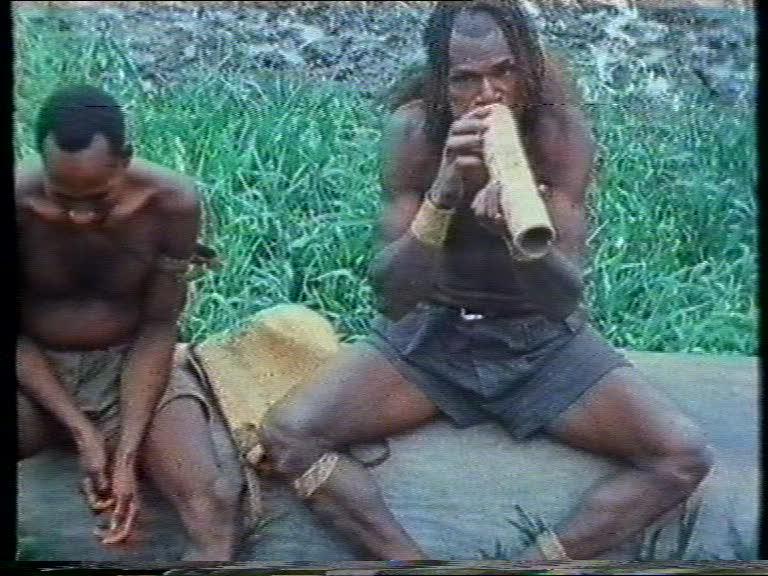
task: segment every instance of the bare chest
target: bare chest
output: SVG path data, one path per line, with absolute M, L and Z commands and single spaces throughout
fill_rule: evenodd
M 21 246 L 21 258 L 25 292 L 53 298 L 75 298 L 121 299 L 134 297 L 142 291 L 148 277 L 156 251 L 156 235 L 150 222 L 146 218 L 108 230 L 84 231 L 43 223 L 31 224 L 22 231 Z

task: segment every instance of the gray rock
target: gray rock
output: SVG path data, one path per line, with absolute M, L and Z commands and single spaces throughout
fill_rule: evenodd
M 397 518 L 434 559 L 515 558 L 524 544 L 523 534 L 509 522 L 520 520 L 517 506 L 553 525 L 563 519 L 588 488 L 623 465 L 538 438 L 515 443 L 500 427 L 489 423 L 461 431 L 443 420 L 388 440 L 391 456 L 372 470 Z M 717 465 L 691 502 L 700 504 L 692 535 L 682 559 L 755 559 L 757 554 L 758 452 L 758 404 L 757 363 L 755 358 L 647 353 L 629 353 L 640 369 L 703 427 L 717 451 Z M 140 523 L 140 542 L 116 551 L 101 548 L 90 533 L 94 523 L 76 490 L 77 462 L 70 454 L 49 451 L 19 463 L 19 535 L 22 560 L 171 561 L 177 558 L 183 544 L 176 514 L 147 487 L 143 499 L 147 513 Z M 362 553 L 318 522 L 281 482 L 265 481 L 265 504 L 273 518 L 243 545 L 237 560 L 324 562 L 363 559 Z M 683 518 L 674 515 L 648 529 L 643 547 L 638 541 L 609 554 L 605 558 L 680 559 L 679 527 L 694 517 L 694 505 Z M 655 532 L 658 536 L 653 551 L 649 545 Z M 372 454 L 369 446 L 359 452 Z
M 202 46 L 228 46 L 235 54 L 247 54 L 253 45 L 269 44 L 271 51 L 262 51 L 243 68 L 248 74 L 262 69 L 301 72 L 304 66 L 316 77 L 343 81 L 368 94 L 377 93 L 392 83 L 405 65 L 423 56 L 419 37 L 428 12 L 415 9 L 338 8 L 320 3 L 276 9 L 239 8 L 235 9 L 110 9 L 56 11 L 45 17 L 67 30 L 107 30 L 111 38 L 128 48 L 128 56 L 139 62 L 154 60 L 157 74 L 173 85 L 195 78 L 194 68 L 223 60 L 220 50 L 200 50 Z M 674 97 L 695 81 L 711 92 L 714 102 L 732 99 L 728 94 L 755 95 L 754 74 L 747 73 L 756 63 L 755 46 L 756 23 L 749 12 L 718 9 L 652 9 L 624 10 L 613 7 L 592 6 L 584 9 L 539 8 L 529 1 L 535 24 L 547 44 L 562 52 L 569 62 L 584 62 L 584 75 L 597 78 L 613 90 L 644 83 L 643 74 L 652 71 L 670 84 L 657 98 Z M 711 89 L 701 77 L 718 75 L 707 71 L 709 67 L 728 66 L 731 71 L 728 82 L 709 82 L 717 87 Z M 190 44 L 199 48 L 193 58 L 181 58 L 181 51 Z M 686 72 L 694 64 L 703 71 L 697 77 Z M 675 61 L 664 61 L 663 53 L 672 50 Z M 232 58 L 227 65 L 235 69 L 238 58 Z
M 317 67 L 330 67 L 336 65 L 343 57 L 344 50 L 348 47 L 351 41 L 349 37 L 342 38 L 336 37 L 326 37 L 309 43 L 302 48 L 301 52 L 306 61 L 310 66 Z

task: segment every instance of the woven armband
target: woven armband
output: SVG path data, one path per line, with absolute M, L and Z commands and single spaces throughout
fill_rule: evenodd
M 326 482 L 338 463 L 339 457 L 338 453 L 332 452 L 327 452 L 320 457 L 304 474 L 293 482 L 294 489 L 302 499 L 306 499 L 312 496 L 319 487 Z
M 171 274 L 176 276 L 180 279 L 186 279 L 186 277 L 190 267 L 190 259 L 181 259 L 170 257 L 165 255 L 161 255 L 157 258 L 155 266 L 157 270 L 163 272 Z
M 450 223 L 455 210 L 453 209 L 444 209 L 436 207 L 429 198 L 425 198 L 419 210 L 411 223 L 410 229 L 415 238 L 428 245 L 437 247 L 442 246 L 445 240 Z

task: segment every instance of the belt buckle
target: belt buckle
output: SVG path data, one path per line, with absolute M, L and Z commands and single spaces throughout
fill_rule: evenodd
M 483 314 L 477 313 L 468 312 L 466 308 L 462 307 L 459 312 L 461 318 L 466 321 L 471 321 L 483 319 L 485 317 Z

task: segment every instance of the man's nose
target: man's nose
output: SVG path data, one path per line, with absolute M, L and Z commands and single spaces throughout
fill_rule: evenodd
M 500 102 L 502 96 L 501 92 L 494 84 L 489 76 L 483 76 L 482 79 L 481 89 L 476 98 L 476 105 L 480 106 Z

